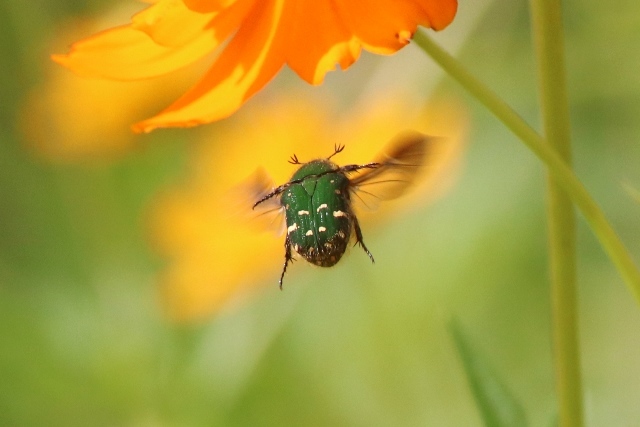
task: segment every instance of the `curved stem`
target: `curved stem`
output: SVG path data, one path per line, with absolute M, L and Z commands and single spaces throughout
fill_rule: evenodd
M 413 41 L 478 100 L 486 107 L 530 149 L 547 167 L 549 171 L 556 181 L 566 192 L 583 215 L 604 249 L 617 268 L 636 301 L 640 306 L 640 272 L 620 239 L 608 222 L 605 215 L 573 172 L 552 147 L 509 106 L 491 90 L 466 70 L 459 62 L 440 47 L 427 36 L 424 31 L 418 31 L 414 36 Z
M 552 332 L 556 383 L 559 411 L 559 425 L 563 427 L 578 427 L 583 425 L 582 394 L 578 332 L 576 232 L 574 207 L 567 192 L 563 190 L 551 173 L 548 180 L 548 204 L 551 286 Z M 538 66 L 540 101 L 545 140 L 571 168 L 571 152 L 569 106 L 566 85 L 561 7 L 557 0 L 531 0 L 532 30 Z

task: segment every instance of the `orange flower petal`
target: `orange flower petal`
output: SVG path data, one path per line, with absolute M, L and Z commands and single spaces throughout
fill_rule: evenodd
M 339 13 L 350 28 L 354 35 L 360 39 L 367 50 L 375 53 L 388 54 L 392 53 L 403 47 L 416 30 L 418 25 L 442 29 L 452 21 L 457 8 L 457 0 L 353 0 L 336 2 Z
M 419 0 L 418 2 L 428 17 L 429 27 L 437 31 L 444 29 L 452 22 L 456 14 L 458 4 L 457 0 Z M 425 26 L 424 22 L 419 24 Z
M 187 8 L 181 0 L 160 0 L 154 5 L 135 15 L 132 19 L 132 28 L 142 31 L 149 35 L 158 45 L 170 47 L 181 46 L 197 38 L 207 27 L 215 14 L 197 13 Z M 221 36 L 218 32 L 216 40 L 218 43 L 227 37 L 228 33 Z
M 234 112 L 277 73 L 286 62 L 300 77 L 313 84 L 321 83 L 326 73 L 338 65 L 345 70 L 359 57 L 362 46 L 375 53 L 390 54 L 408 43 L 419 25 L 441 30 L 452 21 L 457 9 L 457 0 L 343 0 L 321 1 L 281 0 L 145 0 L 152 6 L 134 16 L 132 24 L 109 30 L 74 44 L 69 55 L 53 55 L 54 60 L 82 75 L 119 80 L 129 80 L 155 77 L 178 69 L 214 52 L 236 32 L 234 37 L 210 70 L 196 86 L 157 116 L 136 125 L 135 130 L 149 131 L 156 127 L 197 125 L 225 118 Z
M 233 5 L 237 0 L 182 0 L 186 7 L 196 12 L 205 13 L 216 12 Z
M 288 1 L 287 6 L 286 20 L 282 25 L 289 28 L 287 40 L 287 64 L 302 78 L 311 84 L 320 84 L 327 72 L 335 69 L 336 64 L 340 64 L 342 69 L 348 68 L 359 56 L 360 46 L 337 14 L 331 2 L 321 1 L 312 1 L 294 2 Z
M 130 26 L 122 26 L 103 32 L 72 45 L 70 53 L 63 55 L 52 55 L 53 60 L 69 68 L 81 76 L 105 78 L 119 80 L 134 80 L 159 76 L 175 70 L 192 63 L 209 53 L 219 45 L 211 30 L 204 31 L 194 40 L 180 48 L 169 48 L 157 45 L 146 33 L 134 29 Z
M 266 0 L 259 5 L 255 5 L 245 19 L 244 24 L 206 75 L 198 84 L 173 104 L 157 116 L 134 125 L 134 130 L 147 132 L 159 127 L 178 126 L 193 126 L 221 119 L 227 117 L 237 110 L 245 101 L 272 79 L 284 64 L 284 49 L 282 45 L 282 37 L 277 37 L 278 26 L 282 16 L 284 0 Z

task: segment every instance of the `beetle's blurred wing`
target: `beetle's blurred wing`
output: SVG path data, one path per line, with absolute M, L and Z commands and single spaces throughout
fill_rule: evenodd
M 264 231 L 269 230 L 281 236 L 285 229 L 285 217 L 284 210 L 280 203 L 280 196 L 278 195 L 265 200 L 254 207 L 255 202 L 263 198 L 274 190 L 275 186 L 273 181 L 263 168 L 259 168 L 250 176 L 237 186 L 231 192 L 232 196 L 231 209 L 235 217 L 239 219 L 257 231 Z
M 397 136 L 373 162 L 359 170 L 350 180 L 350 185 L 354 202 L 363 206 L 368 209 L 375 209 L 381 201 L 394 199 L 402 195 L 413 183 L 427 160 L 430 149 L 439 138 L 429 137 L 417 132 L 406 132 Z

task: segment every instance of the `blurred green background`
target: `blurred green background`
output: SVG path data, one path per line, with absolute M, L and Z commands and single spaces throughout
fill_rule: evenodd
M 266 277 L 263 293 L 196 326 L 171 324 L 159 307 L 156 277 L 163 264 L 149 247 L 145 223 L 145 211 L 157 193 L 184 175 L 189 144 L 199 130 L 169 130 L 136 137 L 136 149 L 109 159 L 59 163 L 34 153 L 23 133 L 24 98 L 43 85 L 51 68 L 52 38 L 79 17 L 104 15 L 111 3 L 104 0 L 3 0 L 0 4 L 0 318 L 0 426 L 207 426 L 302 425 L 307 426 L 478 425 L 482 423 L 447 325 L 456 318 L 474 348 L 483 355 L 523 407 L 530 425 L 551 425 L 555 415 L 548 292 L 543 167 L 509 132 L 411 46 L 390 58 L 365 55 L 348 73 L 333 73 L 321 88 L 308 88 L 291 73 L 283 73 L 255 102 L 293 86 L 300 90 L 342 93 L 345 101 L 374 84 L 371 76 L 382 66 L 391 70 L 419 57 L 417 75 L 441 80 L 436 93 L 464 98 L 471 112 L 470 137 L 461 175 L 452 191 L 430 206 L 399 216 L 378 230 L 367 230 L 367 244 L 376 257 L 375 267 L 357 251 L 328 271 L 294 264 L 284 293 L 277 291 L 275 277 Z M 566 43 L 577 173 L 601 205 L 635 257 L 640 260 L 640 143 L 640 4 L 630 0 L 609 3 L 571 0 L 565 2 Z M 629 426 L 640 420 L 640 311 L 583 220 L 579 230 L 580 327 L 587 425 Z M 539 124 L 527 1 L 497 0 L 461 4 L 458 18 L 438 39 L 533 124 Z

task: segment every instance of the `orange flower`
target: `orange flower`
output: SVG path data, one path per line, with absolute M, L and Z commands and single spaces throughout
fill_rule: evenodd
M 286 183 L 296 169 L 286 161 L 294 153 L 303 161 L 326 156 L 333 151 L 334 143 L 343 143 L 347 148 L 339 156 L 339 164 L 370 162 L 401 129 L 415 129 L 424 133 L 447 137 L 431 153 L 423 175 L 418 178 L 419 183 L 410 189 L 411 196 L 383 204 L 374 213 L 359 212 L 359 218 L 367 236 L 371 236 L 372 223 L 383 220 L 399 208 L 439 195 L 449 182 L 448 177 L 460 155 L 465 124 L 464 113 L 456 105 L 439 103 L 423 112 L 411 111 L 395 97 L 386 94 L 369 103 L 364 111 L 355 111 L 338 121 L 312 105 L 291 99 L 271 105 L 256 105 L 233 118 L 232 126 L 217 128 L 200 143 L 188 146 L 193 150 L 189 177 L 183 185 L 167 192 L 156 200 L 151 211 L 151 234 L 155 248 L 169 261 L 161 276 L 163 300 L 170 317 L 183 321 L 202 319 L 238 297 L 266 284 L 275 292 L 284 259 L 284 236 L 267 231 L 262 227 L 274 217 L 248 217 L 241 212 L 255 214 L 250 208 L 255 200 L 249 198 L 240 203 L 234 192 L 259 168 L 264 168 L 277 184 Z M 288 270 L 283 287 L 296 286 L 295 276 L 309 268 L 303 263 L 294 263 Z M 251 150 L 247 151 L 245 141 L 251 141 Z M 224 141 L 224 144 L 211 144 L 211 140 Z
M 228 117 L 275 76 L 285 63 L 310 84 L 321 84 L 326 73 L 339 64 L 343 70 L 355 62 L 363 48 L 375 53 L 390 54 L 407 44 L 419 25 L 439 30 L 445 27 L 452 21 L 457 9 L 457 0 L 340 0 L 330 1 L 274 0 L 157 0 L 152 6 L 134 16 L 131 24 L 111 29 L 74 44 L 68 55 L 54 55 L 53 59 L 81 75 L 121 80 L 130 80 L 154 77 L 177 70 L 215 51 L 220 55 L 201 81 L 175 102 L 156 116 L 136 124 L 134 130 L 147 132 L 158 127 L 199 125 Z

